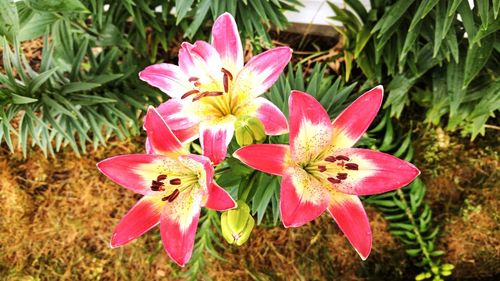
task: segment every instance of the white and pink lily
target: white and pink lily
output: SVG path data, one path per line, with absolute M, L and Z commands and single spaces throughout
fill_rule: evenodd
M 419 175 L 419 170 L 411 164 L 390 155 L 369 149 L 351 148 L 365 132 L 375 117 L 381 105 L 383 96 L 383 88 L 379 86 L 364 94 L 341 113 L 332 123 L 325 109 L 310 95 L 297 91 L 292 91 L 289 101 L 290 117 L 290 145 L 274 144 L 258 144 L 242 147 L 233 155 L 251 167 L 275 175 L 282 176 L 280 204 L 281 217 L 285 227 L 298 227 L 316 218 L 327 210 L 364 261 L 371 251 L 372 241 L 372 234 L 366 213 L 358 196 L 382 193 L 407 185 Z
M 274 104 L 264 98 L 259 96 L 274 84 L 291 58 L 292 50 L 287 47 L 280 47 L 269 50 L 253 57 L 244 66 L 243 50 L 235 21 L 228 12 L 217 18 L 212 29 L 212 44 L 200 40 L 192 44 L 183 42 L 179 54 L 179 65 L 163 63 L 149 66 L 138 74 L 141 79 L 165 92 L 171 99 L 157 108 L 167 123 L 178 136 L 181 141 L 189 141 L 199 137 L 203 150 L 203 154 L 210 158 L 215 165 L 224 160 L 227 152 L 227 147 L 234 134 L 234 124 L 237 118 L 243 116 L 253 116 L 259 118 L 264 126 L 267 135 L 279 135 L 287 132 L 288 128 L 285 116 Z
M 151 107 L 146 115 L 144 125 L 153 154 L 136 154 L 122 155 L 109 158 L 97 164 L 98 169 L 105 175 L 116 183 L 139 194 L 144 195 L 129 211 L 123 218 L 115 229 L 110 243 L 112 247 L 123 246 L 159 224 L 164 247 L 169 256 L 180 266 L 184 266 L 189 260 L 192 253 L 195 235 L 202 206 L 216 210 L 226 210 L 236 207 L 236 203 L 227 192 L 223 189 L 213 180 L 214 170 L 208 157 L 188 153 L 157 111 Z

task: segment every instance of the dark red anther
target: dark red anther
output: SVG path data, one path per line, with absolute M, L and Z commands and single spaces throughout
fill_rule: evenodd
M 171 202 L 175 200 L 180 193 L 178 189 L 175 189 L 171 195 L 169 196 L 168 201 L 169 202 Z
M 329 156 L 324 159 L 324 160 L 328 162 L 335 162 L 336 161 L 336 157 L 334 156 Z
M 149 188 L 153 191 L 158 191 L 160 187 L 161 186 L 157 186 L 153 185 Z
M 157 186 L 159 187 L 164 185 L 164 183 L 160 181 L 153 180 L 152 182 L 152 186 Z
M 348 157 L 343 155 L 340 155 L 336 156 L 336 159 L 339 160 L 349 161 L 351 159 Z
M 164 174 L 160 175 L 157 177 L 157 181 L 162 181 L 166 179 L 167 177 L 167 175 L 162 175 Z
M 160 200 L 165 201 L 170 200 L 168 199 L 172 196 L 170 195 L 165 197 L 164 197 Z
M 194 102 L 202 98 L 212 96 L 219 96 L 225 94 L 222 92 L 210 92 L 206 91 L 208 92 L 204 92 L 200 94 L 194 98 L 193 99 L 192 101 Z
M 198 87 L 202 84 L 198 81 L 194 81 L 193 84 L 194 86 Z
M 199 90 L 193 89 L 195 90 L 191 90 L 182 95 L 181 98 L 182 99 L 186 98 L 191 95 L 199 93 Z
M 194 82 L 199 80 L 199 78 L 197 77 L 191 77 L 187 80 L 190 82 Z
M 333 183 L 334 184 L 342 183 L 341 182 L 341 180 L 331 177 L 330 177 L 328 178 L 327 178 L 329 182 Z
M 337 179 L 341 180 L 345 180 L 347 178 L 348 174 L 346 173 L 338 173 L 336 177 L 337 177 Z
M 326 167 L 322 165 L 319 165 L 318 168 L 319 171 L 322 172 L 326 171 Z
M 224 72 L 223 80 L 224 92 L 227 93 L 228 91 L 228 86 L 229 88 L 228 81 L 228 77 Z
M 352 163 L 346 163 L 345 166 L 346 169 L 351 170 L 357 170 L 359 169 L 358 164 Z
M 171 185 L 180 185 L 181 183 L 181 179 L 177 178 L 173 178 L 175 179 L 172 179 L 169 181 Z
M 221 69 L 221 71 L 230 79 L 228 80 L 233 80 L 233 76 L 232 76 L 231 72 L 224 68 Z

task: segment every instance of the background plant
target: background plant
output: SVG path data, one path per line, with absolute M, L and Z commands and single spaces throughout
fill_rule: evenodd
M 271 43 L 263 24 L 285 27 L 286 19 L 282 13 L 299 2 L 295 0 L 279 1 L 206 1 L 161 1 L 157 0 L 117 1 L 94 0 L 90 1 L 38 1 L 30 0 L 15 2 L 8 0 L 0 0 L 0 40 L 3 54 L 0 95 L 0 143 L 5 142 L 11 150 L 16 149 L 11 137 L 15 134 L 25 157 L 31 140 L 31 146 L 39 146 L 47 156 L 69 144 L 76 153 L 85 152 L 88 141 L 95 146 L 106 144 L 106 139 L 112 136 L 123 138 L 140 132 L 140 117 L 147 104 L 159 105 L 165 95 L 140 82 L 136 74 L 146 65 L 173 58 L 166 52 L 176 46 L 172 42 L 184 35 L 190 39 L 199 38 L 206 39 L 205 24 L 227 10 L 238 15 L 240 28 L 244 36 L 251 37 L 254 42 Z M 20 43 L 37 39 L 43 37 L 43 50 L 38 62 L 24 56 Z
M 374 0 L 370 1 L 372 9 L 368 11 L 358 0 L 345 0 L 346 7 L 342 8 L 332 3 L 330 5 L 336 15 L 333 19 L 341 22 L 344 28 L 336 28 L 345 37 L 344 57 L 346 78 L 349 79 L 354 68 L 359 68 L 370 84 L 383 83 L 387 86 L 388 97 L 383 107 L 390 108 L 391 115 L 399 118 L 406 106 L 418 104 L 426 109 L 425 122 L 435 124 L 445 123 L 448 130 L 460 130 L 463 135 L 471 135 L 473 139 L 479 134 L 484 134 L 487 122 L 500 108 L 500 85 L 499 76 L 500 44 L 498 15 L 500 10 L 500 1 L 474 1 L 474 7 L 469 6 L 469 1 L 463 0 L 440 1 L 436 0 L 412 1 L 401 0 L 381 1 Z

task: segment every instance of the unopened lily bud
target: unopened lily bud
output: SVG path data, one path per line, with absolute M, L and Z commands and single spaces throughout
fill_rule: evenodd
M 222 213 L 221 218 L 221 227 L 223 236 L 229 244 L 234 244 L 239 246 L 247 241 L 255 224 L 254 218 L 250 215 L 250 209 L 247 204 L 242 201 L 237 201 L 238 207 L 235 209 L 230 210 Z
M 248 116 L 245 116 L 238 118 L 235 124 L 235 134 L 237 142 L 240 146 L 246 146 L 251 144 L 260 143 L 264 142 L 266 136 L 263 125 L 260 120 L 254 117 Z

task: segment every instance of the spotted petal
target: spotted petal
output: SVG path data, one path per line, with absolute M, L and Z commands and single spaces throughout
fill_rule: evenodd
M 357 99 L 342 112 L 333 122 L 333 143 L 336 148 L 347 148 L 351 147 L 360 139 L 374 119 L 382 103 L 383 97 L 383 86 L 377 86 L 364 94 Z
M 153 193 L 150 188 L 153 179 L 155 181 L 159 173 L 163 169 L 163 165 L 167 162 L 173 162 L 172 165 L 175 165 L 175 160 L 171 160 L 161 155 L 141 154 L 131 154 L 116 156 L 103 160 L 96 165 L 100 171 L 109 178 L 116 183 L 137 193 L 145 195 Z
M 186 154 L 180 142 L 166 123 L 164 119 L 160 115 L 157 110 L 152 107 L 150 107 L 145 118 L 144 127 L 147 133 L 149 143 L 153 152 L 157 154 L 167 155 L 174 156 L 179 155 Z
M 236 78 L 233 92 L 241 96 L 240 99 L 242 100 L 246 98 L 253 98 L 262 94 L 274 84 L 285 67 L 290 61 L 292 53 L 292 49 L 285 47 L 279 47 L 267 51 L 253 57 L 248 62 L 239 73 Z
M 285 227 L 299 227 L 321 215 L 326 209 L 330 200 L 328 191 L 321 185 L 321 183 L 311 176 L 301 168 L 297 167 L 290 167 L 286 172 L 282 179 L 280 197 L 280 208 L 282 221 Z
M 334 185 L 335 189 L 347 194 L 360 195 L 368 195 L 377 194 L 393 190 L 405 186 L 415 179 L 421 173 L 416 167 L 410 163 L 388 154 L 368 149 L 361 149 L 351 148 L 336 151 L 336 155 L 342 155 L 348 157 L 350 161 L 345 161 L 343 172 L 347 174 L 347 178 L 340 183 Z
M 210 186 L 208 192 L 207 198 L 204 206 L 207 208 L 220 211 L 231 209 L 236 207 L 236 203 L 226 190 L 221 187 L 214 181 L 212 181 Z
M 124 245 L 140 236 L 155 226 L 160 222 L 160 216 L 163 205 L 160 197 L 150 196 L 145 196 L 135 204 L 122 219 L 116 227 L 113 233 L 112 238 L 110 243 L 111 247 L 118 247 Z
M 238 149 L 234 154 L 234 156 L 247 165 L 255 169 L 275 175 L 282 176 L 289 164 L 290 154 L 290 150 L 288 145 L 276 144 L 254 144 Z
M 173 98 L 179 98 L 185 93 L 193 89 L 193 85 L 188 81 L 188 77 L 177 65 L 162 63 L 160 64 L 152 65 L 147 67 L 139 73 L 139 78 L 144 81 L 153 86 L 158 88 L 164 92 L 168 95 Z
M 292 91 L 289 101 L 290 117 L 290 139 L 292 159 L 298 162 L 309 162 L 313 159 L 331 143 L 332 131 L 331 121 L 326 111 L 315 98 L 306 93 L 298 91 Z
M 188 262 L 192 254 L 196 231 L 199 218 L 202 198 L 202 194 L 194 192 L 181 192 L 175 200 L 166 204 L 161 215 L 160 226 L 160 231 L 164 247 L 167 253 L 178 265 L 183 266 Z
M 235 21 L 231 14 L 226 12 L 217 18 L 212 28 L 212 44 L 219 54 L 222 62 L 222 66 L 229 71 L 234 74 L 238 73 L 243 66 L 243 51 L 241 41 Z
M 352 245 L 364 261 L 370 253 L 372 244 L 372 235 L 370 225 L 366 213 L 360 200 L 357 196 L 345 194 L 338 192 L 331 192 L 331 200 L 328 211 Z

